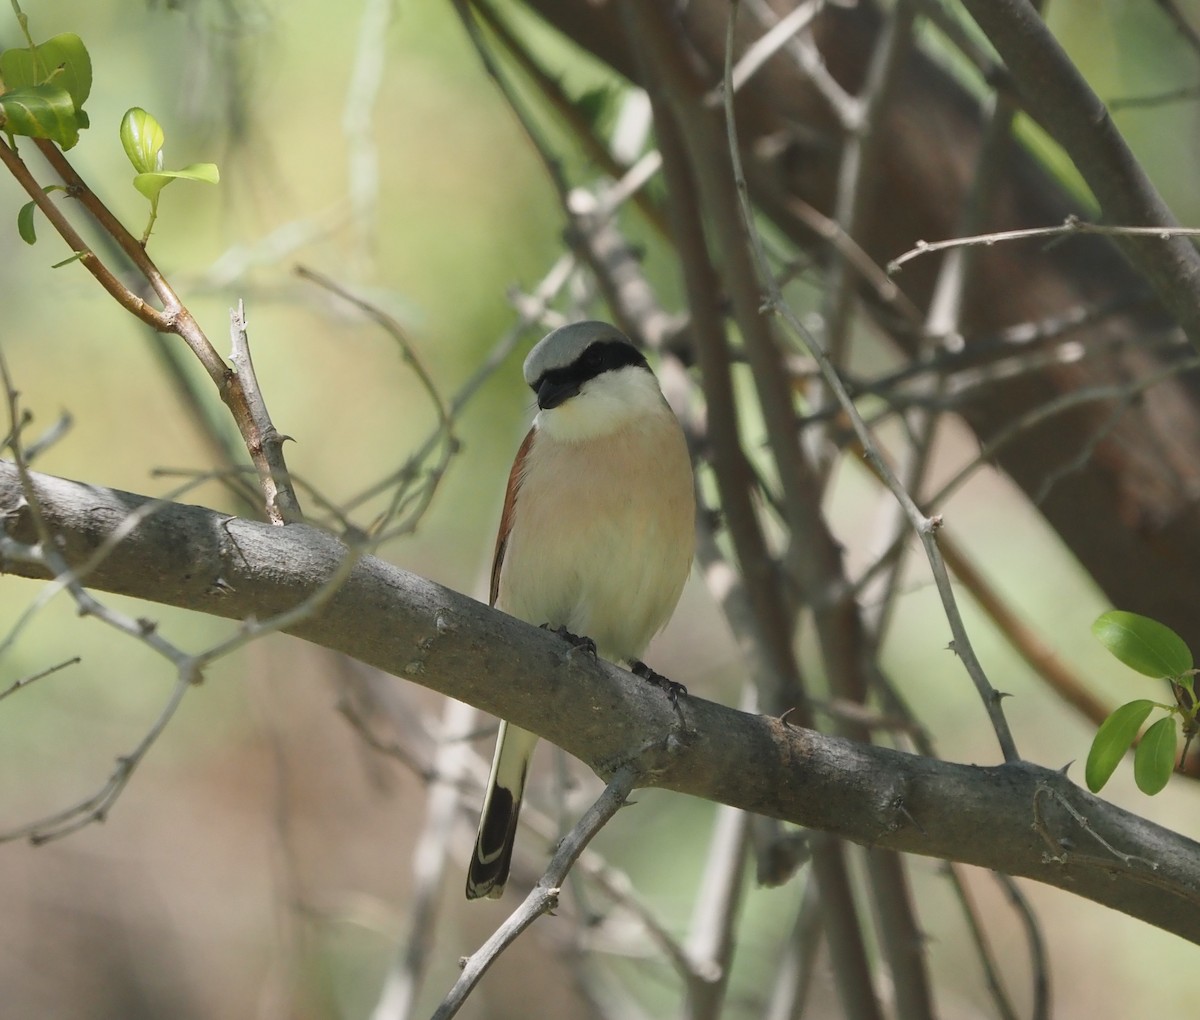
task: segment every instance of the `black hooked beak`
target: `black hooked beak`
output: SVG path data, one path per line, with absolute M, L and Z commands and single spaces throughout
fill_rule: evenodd
M 560 405 L 580 392 L 581 382 L 576 379 L 555 378 L 547 374 L 536 386 L 537 401 L 540 409 L 550 409 Z

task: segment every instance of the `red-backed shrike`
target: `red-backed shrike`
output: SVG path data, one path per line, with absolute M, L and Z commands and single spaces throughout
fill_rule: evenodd
M 677 603 L 689 571 L 694 549 L 694 501 L 692 472 L 683 433 L 642 353 L 621 333 L 608 323 L 585 321 L 552 331 L 532 349 L 524 364 L 524 378 L 536 394 L 539 411 L 516 456 L 508 481 L 491 574 L 490 603 L 521 619 L 594 642 L 596 653 L 611 661 L 629 664 L 639 675 L 661 680 L 639 661 L 650 639 L 666 624 Z M 465 891 L 468 898 L 499 898 L 507 881 L 526 773 L 538 736 L 502 721 Z

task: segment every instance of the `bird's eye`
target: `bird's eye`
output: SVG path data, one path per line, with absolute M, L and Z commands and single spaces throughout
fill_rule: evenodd
M 583 357 L 583 362 L 585 367 L 591 370 L 598 370 L 603 366 L 604 360 L 602 351 L 597 347 L 593 346 L 586 350 Z

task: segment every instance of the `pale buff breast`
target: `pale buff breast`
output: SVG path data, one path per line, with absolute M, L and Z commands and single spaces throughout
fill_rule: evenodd
M 651 637 L 666 624 L 678 600 L 690 567 L 694 545 L 694 505 L 691 470 L 683 436 L 673 416 L 641 419 L 608 436 L 574 442 L 556 441 L 538 434 L 526 457 L 522 488 L 500 575 L 498 607 L 531 623 L 565 627 L 573 633 L 592 637 L 603 657 L 624 662 L 641 656 Z M 535 491 L 536 501 L 524 496 Z

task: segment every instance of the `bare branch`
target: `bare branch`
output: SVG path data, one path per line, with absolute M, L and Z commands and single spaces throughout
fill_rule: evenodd
M 238 378 L 258 448 L 249 450 L 256 464 L 265 466 L 265 473 L 260 469 L 260 481 L 264 488 L 268 516 L 275 523 L 303 520 L 303 516 L 282 451 L 282 444 L 291 437 L 280 434 L 273 425 L 255 373 L 249 345 L 244 304 L 239 300 L 237 309 L 230 312 L 230 325 L 232 353 L 230 359 Z
M 540 916 L 556 907 L 559 892 L 571 867 L 591 840 L 625 803 L 638 778 L 638 770 L 626 764 L 618 768 L 603 793 L 559 844 L 545 873 L 523 902 L 504 924 L 500 926 L 478 951 L 464 961 L 462 974 L 433 1015 L 433 1020 L 447 1020 L 456 1015 L 469 994 L 501 952 L 505 949 Z
M 1200 845 L 1088 794 L 1059 773 L 1026 763 L 994 767 L 963 766 L 831 737 L 690 697 L 683 704 L 688 730 L 677 733 L 674 711 L 660 693 L 613 665 L 566 654 L 558 638 L 365 554 L 319 613 L 291 621 L 289 632 L 463 700 L 543 736 L 607 776 L 622 764 L 638 763 L 638 783 L 684 792 L 833 833 L 858 842 L 969 863 L 1057 885 L 1200 943 Z M 93 587 L 238 620 L 292 610 L 333 575 L 351 553 L 335 537 L 304 525 L 277 528 L 186 505 L 168 505 L 146 519 L 90 574 Z M 78 562 L 128 514 L 148 502 L 146 497 L 29 473 L 47 528 L 58 537 L 64 559 Z M 9 539 L 28 544 L 35 528 L 15 465 L 0 461 L 0 518 Z M 1071 847 L 1083 841 L 1080 818 L 1122 856 L 1077 855 Z M 43 578 L 54 575 L 45 565 L 5 560 L 5 571 Z M 1057 842 L 1058 852 L 1049 856 L 1034 826 L 1036 796 L 1038 830 Z M 218 591 L 211 584 L 219 576 L 227 583 Z
M 28 687 L 35 682 L 72 665 L 78 665 L 82 660 L 78 655 L 17 679 L 8 687 L 0 691 L 0 700 Z
M 1091 234 L 1104 236 L 1159 239 L 1165 241 L 1175 238 L 1200 237 L 1200 228 L 1168 227 L 1145 227 L 1095 224 L 1070 215 L 1061 225 L 1001 231 L 954 238 L 936 242 L 917 241 L 917 245 L 886 263 L 887 272 L 892 275 L 913 259 L 947 250 L 965 247 L 990 246 L 1000 243 L 1031 239 L 1052 238 L 1075 234 Z
M 1171 231 L 1179 224 L 1128 147 L 1100 98 L 1095 94 L 1028 0 L 962 0 L 963 4 L 997 50 L 1012 73 L 1025 107 L 1066 151 L 1096 197 L 1109 222 Z M 1200 254 L 1185 238 L 1169 235 L 1166 241 L 1127 234 L 1115 238 L 1127 257 L 1139 270 L 1200 351 Z

